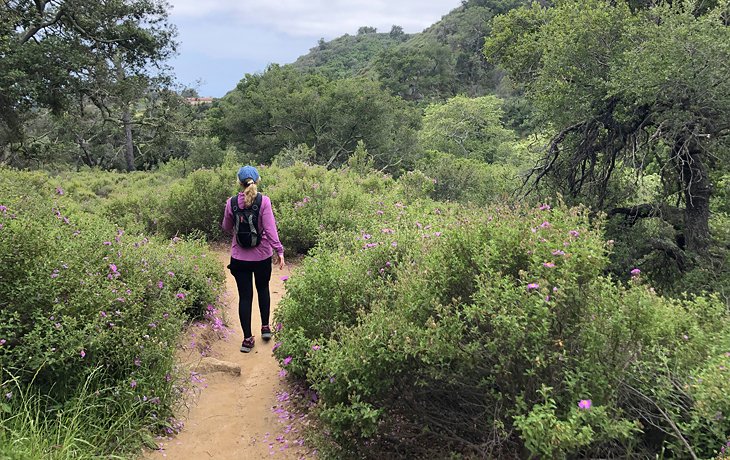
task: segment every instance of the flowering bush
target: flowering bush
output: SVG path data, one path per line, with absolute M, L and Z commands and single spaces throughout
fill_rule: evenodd
M 189 318 L 203 316 L 209 305 L 216 303 L 223 276 L 219 262 L 207 256 L 204 246 L 199 241 L 167 240 L 127 232 L 103 218 L 81 210 L 61 188 L 55 189 L 46 183 L 34 189 L 28 187 L 35 175 L 0 169 L 0 187 L 3 191 L 0 215 L 0 328 L 0 383 L 12 374 L 16 382 L 3 384 L 3 394 L 11 391 L 11 386 L 32 387 L 32 393 L 47 395 L 61 407 L 82 392 L 99 396 L 106 404 L 92 404 L 104 413 L 103 421 L 124 417 L 130 407 L 135 407 L 133 417 L 113 434 L 126 437 L 141 427 L 165 428 L 172 405 L 180 398 L 180 387 L 174 371 L 174 352 L 183 323 Z M 124 449 L 124 446 L 104 445 L 98 449 Z
M 719 372 L 717 365 L 704 370 L 713 357 L 730 350 L 728 314 L 721 301 L 711 297 L 677 300 L 659 297 L 645 282 L 639 270 L 624 285 L 604 276 L 610 247 L 603 239 L 599 222 L 590 223 L 586 211 L 545 205 L 534 208 L 471 210 L 424 203 L 391 203 L 360 224 L 359 231 L 340 234 L 338 243 L 319 248 L 289 282 L 287 295 L 276 317 L 285 326 L 277 335 L 277 357 L 288 357 L 290 375 L 306 379 L 320 396 L 317 414 L 329 432 L 335 455 L 377 458 L 397 446 L 408 457 L 446 456 L 454 452 L 480 457 L 514 456 L 522 447 L 539 456 L 624 456 L 636 451 L 646 455 L 668 449 L 683 457 L 691 447 L 696 454 L 711 455 L 723 444 L 722 421 L 706 425 L 700 406 L 726 417 L 724 406 L 709 403 L 711 394 L 725 390 L 715 378 L 712 386 L 687 387 L 702 373 Z M 689 448 L 681 439 L 697 441 Z

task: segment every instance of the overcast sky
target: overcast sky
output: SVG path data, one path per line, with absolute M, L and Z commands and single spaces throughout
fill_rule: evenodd
M 171 61 L 179 81 L 184 85 L 197 88 L 201 96 L 220 97 L 235 87 L 236 83 L 247 73 L 262 72 L 269 63 L 290 63 L 316 45 L 318 38 L 330 40 L 346 33 L 355 34 L 360 26 L 377 27 L 379 32 L 388 32 L 392 25 L 401 25 L 407 34 L 421 31 L 461 4 L 460 0 L 269 0 L 169 0 L 173 6 L 171 20 L 178 27 L 179 55 Z

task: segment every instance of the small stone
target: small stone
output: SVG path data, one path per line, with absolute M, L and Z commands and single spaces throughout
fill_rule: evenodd
M 195 372 L 207 373 L 221 372 L 237 376 L 241 376 L 241 366 L 237 364 L 220 360 L 210 357 L 204 357 L 194 366 Z

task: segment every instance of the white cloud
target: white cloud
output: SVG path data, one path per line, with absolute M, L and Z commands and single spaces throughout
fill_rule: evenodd
M 259 26 L 294 36 L 321 37 L 332 38 L 347 33 L 354 34 L 360 26 L 373 26 L 384 32 L 389 30 L 392 25 L 400 25 L 408 33 L 419 32 L 435 22 L 441 17 L 460 4 L 460 0 L 437 0 L 425 1 L 403 0 L 399 1 L 377 0 L 281 0 L 277 1 L 265 0 L 170 0 L 174 7 L 172 16 L 183 19 L 201 18 L 216 19 L 228 24 L 234 23 L 240 26 Z

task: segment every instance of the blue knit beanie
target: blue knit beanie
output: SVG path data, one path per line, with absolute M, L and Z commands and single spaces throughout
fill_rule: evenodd
M 256 182 L 259 180 L 260 176 L 256 168 L 252 166 L 247 165 L 240 168 L 237 175 L 240 182 L 242 183 L 249 178 Z

